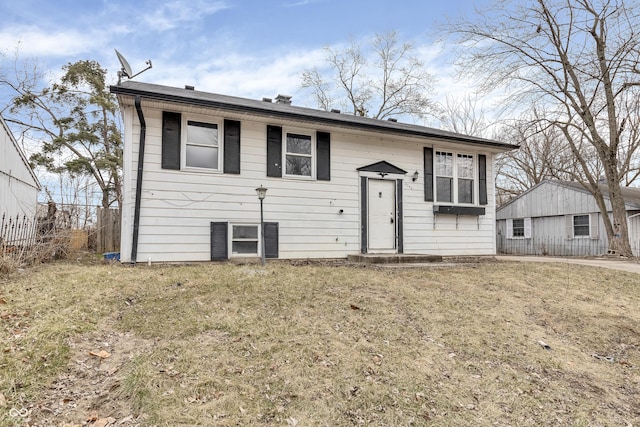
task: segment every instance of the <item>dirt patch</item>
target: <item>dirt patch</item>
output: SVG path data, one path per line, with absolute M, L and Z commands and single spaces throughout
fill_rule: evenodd
M 45 391 L 42 400 L 27 408 L 28 415 L 23 421 L 33 427 L 59 425 L 66 427 L 87 426 L 103 427 L 108 426 L 130 426 L 143 425 L 146 418 L 145 414 L 136 414 L 121 390 L 121 385 L 127 365 L 133 358 L 148 351 L 153 347 L 153 341 L 136 338 L 130 333 L 115 332 L 109 328 L 100 328 L 99 331 L 77 336 L 69 340 L 70 360 L 65 373 L 57 377 Z

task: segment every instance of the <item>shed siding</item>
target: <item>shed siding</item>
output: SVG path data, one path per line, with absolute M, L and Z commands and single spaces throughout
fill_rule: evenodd
M 12 217 L 25 215 L 28 217 L 33 217 L 37 206 L 38 186 L 32 175 L 23 157 L 20 153 L 10 132 L 3 119 L 0 118 L 0 218 L 3 214 Z
M 360 253 L 360 176 L 357 168 L 384 160 L 410 172 L 403 181 L 404 253 L 451 255 L 495 254 L 495 221 L 493 177 L 493 153 L 482 151 L 487 157 L 488 194 L 489 202 L 486 214 L 480 217 L 443 215 L 433 216 L 433 202 L 424 202 L 423 147 L 430 146 L 474 154 L 479 153 L 466 145 L 455 148 L 451 145 L 411 137 L 393 138 L 374 133 L 359 133 L 314 125 L 279 121 L 272 122 L 239 114 L 222 114 L 193 107 L 185 107 L 184 111 L 241 121 L 241 173 L 237 175 L 204 172 L 167 170 L 161 168 L 162 108 L 175 112 L 175 108 L 142 101 L 147 125 L 139 236 L 138 259 L 142 261 L 210 261 L 210 223 L 220 222 L 258 224 L 260 220 L 260 207 L 255 188 L 261 185 L 268 189 L 264 205 L 264 221 L 279 223 L 279 258 L 343 258 L 350 254 Z M 289 127 L 331 133 L 331 160 L 330 181 L 274 177 L 267 177 L 266 147 L 267 141 L 267 125 L 282 126 L 285 132 Z M 127 105 L 123 109 L 125 127 L 133 131 L 127 135 L 124 157 L 125 176 L 131 177 L 125 184 L 127 199 L 123 201 L 123 224 L 121 260 L 127 263 L 130 259 L 136 164 L 140 128 L 133 108 Z M 419 178 L 414 183 L 411 178 L 412 171 L 419 171 Z
M 496 244 L 498 252 L 514 254 L 577 256 L 591 256 L 605 254 L 608 249 L 608 240 L 600 210 L 591 194 L 551 181 L 546 181 L 500 209 L 496 212 L 497 224 Z M 567 229 L 571 222 L 571 215 L 588 215 L 598 218 L 597 230 L 590 230 L 593 237 L 567 238 Z M 513 239 L 507 238 L 507 219 L 516 219 L 519 218 L 532 218 L 532 235 L 530 239 L 517 238 Z M 634 256 L 640 256 L 640 216 L 629 219 L 629 237 Z M 605 199 L 608 209 L 610 209 L 609 200 Z M 629 216 L 635 212 L 630 211 Z
M 582 213 L 600 212 L 600 210 L 591 194 L 550 182 L 546 182 L 505 206 L 499 209 L 496 219 L 552 216 Z

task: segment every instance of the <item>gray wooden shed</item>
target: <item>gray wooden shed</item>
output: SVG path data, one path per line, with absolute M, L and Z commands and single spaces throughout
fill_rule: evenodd
M 496 210 L 497 253 L 537 255 L 580 256 L 591 256 L 607 253 L 608 241 L 601 214 L 594 197 L 580 184 L 576 182 L 544 180 Z M 622 189 L 627 208 L 630 243 L 635 256 L 640 256 L 640 189 L 627 187 Z M 610 204 L 607 185 L 601 185 L 602 191 L 611 217 Z

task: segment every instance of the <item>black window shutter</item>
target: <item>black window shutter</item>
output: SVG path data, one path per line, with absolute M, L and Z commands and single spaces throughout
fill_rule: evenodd
M 479 204 L 484 205 L 488 205 L 487 194 L 486 159 L 486 155 L 478 155 L 478 160 L 479 182 Z
M 267 125 L 267 176 L 272 177 L 282 177 L 282 127 Z
M 404 253 L 404 240 L 403 231 L 404 225 L 403 214 L 403 180 L 399 179 L 396 182 L 397 213 L 396 212 L 397 219 L 396 221 L 397 225 L 397 250 L 399 254 Z
M 211 237 L 210 241 L 211 249 L 211 260 L 228 260 L 228 239 L 227 235 L 228 231 L 228 226 L 227 222 L 211 222 Z
M 361 207 L 360 205 L 361 227 L 361 253 L 366 255 L 368 248 L 368 195 L 367 191 L 368 183 L 368 177 L 360 177 Z
M 265 222 L 264 225 L 265 252 L 265 258 L 278 258 L 279 254 L 278 245 L 279 247 L 279 227 L 277 222 Z
M 434 201 L 433 184 L 433 170 L 434 166 L 433 155 L 433 147 L 424 147 L 424 201 Z
M 167 169 L 180 170 L 180 160 L 181 126 L 181 113 L 168 112 L 164 111 L 163 114 L 162 137 L 162 168 Z
M 224 173 L 235 174 L 240 174 L 240 121 L 230 120 L 224 120 Z
M 330 181 L 330 133 L 324 132 L 317 132 L 316 138 L 317 148 L 316 152 L 317 158 L 317 171 L 316 175 L 318 180 L 323 180 Z

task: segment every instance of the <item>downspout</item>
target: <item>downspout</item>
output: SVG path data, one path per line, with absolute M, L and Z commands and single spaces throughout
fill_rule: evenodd
M 139 229 L 141 196 L 142 188 L 143 170 L 144 154 L 146 131 L 146 124 L 141 106 L 141 99 L 140 95 L 136 95 L 135 100 L 135 106 L 138 116 L 140 124 L 140 129 L 139 152 L 137 167 L 136 192 L 135 196 L 134 215 L 133 230 L 132 243 L 131 258 L 130 263 L 132 266 L 136 264 Z

